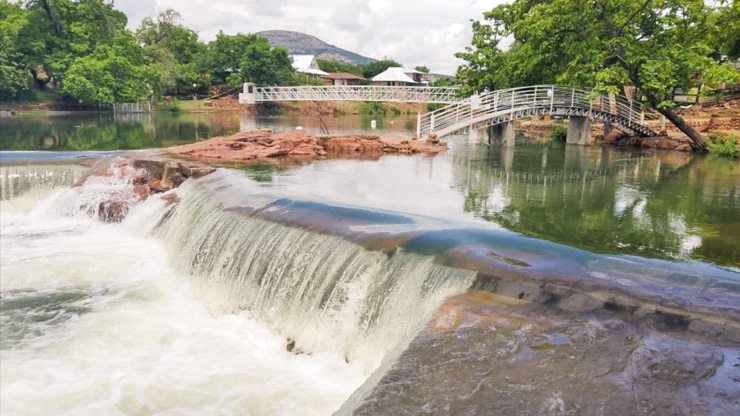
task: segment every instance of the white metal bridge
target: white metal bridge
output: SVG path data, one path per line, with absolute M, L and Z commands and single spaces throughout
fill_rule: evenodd
M 435 133 L 440 137 L 467 129 L 476 130 L 514 120 L 518 118 L 538 116 L 546 114 L 553 115 L 584 117 L 608 122 L 627 133 L 648 136 L 657 135 L 645 123 L 646 118 L 655 118 L 654 113 L 646 113 L 640 103 L 621 96 L 599 96 L 592 92 L 559 85 L 536 85 L 487 92 L 454 102 L 436 111 L 418 115 L 417 124 L 417 138 L 425 137 L 431 133 Z
M 351 86 L 347 85 L 341 86 L 284 86 L 280 87 L 272 86 L 257 86 L 250 83 L 245 83 L 243 92 L 239 94 L 239 102 L 245 104 L 252 104 L 266 102 L 289 101 L 362 101 L 395 102 L 440 103 L 446 104 L 455 102 L 459 100 L 455 95 L 457 87 L 426 87 L 404 86 L 375 86 L 371 85 Z

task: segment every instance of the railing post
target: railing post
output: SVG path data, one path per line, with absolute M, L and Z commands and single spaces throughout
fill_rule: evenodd
M 632 111 L 633 113 L 632 106 L 632 100 L 629 100 L 629 115 L 628 120 L 630 124 L 632 121 Z
M 430 132 L 431 134 L 434 130 L 435 124 L 435 114 L 433 113 L 431 113 L 430 118 Z
M 644 112 L 641 112 L 640 117 L 640 124 L 643 125 L 645 124 L 645 116 Z
M 417 131 L 416 136 L 417 140 L 420 140 L 421 138 L 421 113 L 419 112 L 417 112 L 417 124 L 416 129 Z
M 572 89 L 571 103 L 571 107 L 574 107 L 575 89 Z
M 551 91 L 551 95 L 550 112 L 552 114 L 554 106 L 555 88 L 555 87 L 556 86 L 552 85 L 549 91 Z
M 536 85 L 534 89 L 533 103 L 533 107 L 534 109 L 537 105 L 537 92 L 538 88 Z

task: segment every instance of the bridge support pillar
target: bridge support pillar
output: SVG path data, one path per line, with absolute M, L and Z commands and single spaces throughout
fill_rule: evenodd
M 471 125 L 469 132 L 469 138 L 468 142 L 471 144 L 487 144 L 489 141 L 490 133 L 487 128 L 479 129 L 473 129 Z
M 514 121 L 513 120 L 499 124 L 490 127 L 490 142 L 491 146 L 506 147 L 511 147 L 515 146 L 515 138 Z
M 569 119 L 566 142 L 567 144 L 586 145 L 591 145 L 594 141 L 591 134 L 591 121 L 588 117 L 572 116 Z

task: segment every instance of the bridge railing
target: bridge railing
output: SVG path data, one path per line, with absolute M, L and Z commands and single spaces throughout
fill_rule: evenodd
M 619 96 L 600 96 L 591 92 L 570 87 L 555 85 L 538 85 L 485 92 L 451 104 L 435 111 L 420 115 L 417 126 L 417 137 L 422 138 L 433 132 L 446 134 L 486 120 L 498 115 L 511 114 L 515 112 L 538 109 L 551 112 L 557 109 L 570 108 L 608 113 L 623 118 L 629 123 L 644 125 L 644 112 L 641 103 Z
M 273 87 L 254 87 L 252 92 L 253 96 L 248 98 L 256 102 L 283 101 L 375 101 L 396 102 L 451 103 L 459 100 L 455 95 L 457 87 L 424 87 L 380 86 L 362 85 L 360 86 L 295 86 Z

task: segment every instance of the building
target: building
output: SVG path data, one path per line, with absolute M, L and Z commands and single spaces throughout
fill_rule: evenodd
M 294 69 L 298 72 L 304 73 L 313 78 L 321 78 L 330 74 L 321 70 L 320 69 L 317 63 L 314 55 L 290 55 L 293 61 L 293 65 Z
M 344 72 L 338 72 L 336 73 L 330 73 L 326 76 L 323 77 L 327 85 L 359 85 L 367 79 L 360 76 Z
M 389 67 L 389 68 L 372 78 L 372 85 L 397 86 L 422 86 L 422 78 L 423 73 L 412 69 L 405 69 L 401 67 Z

